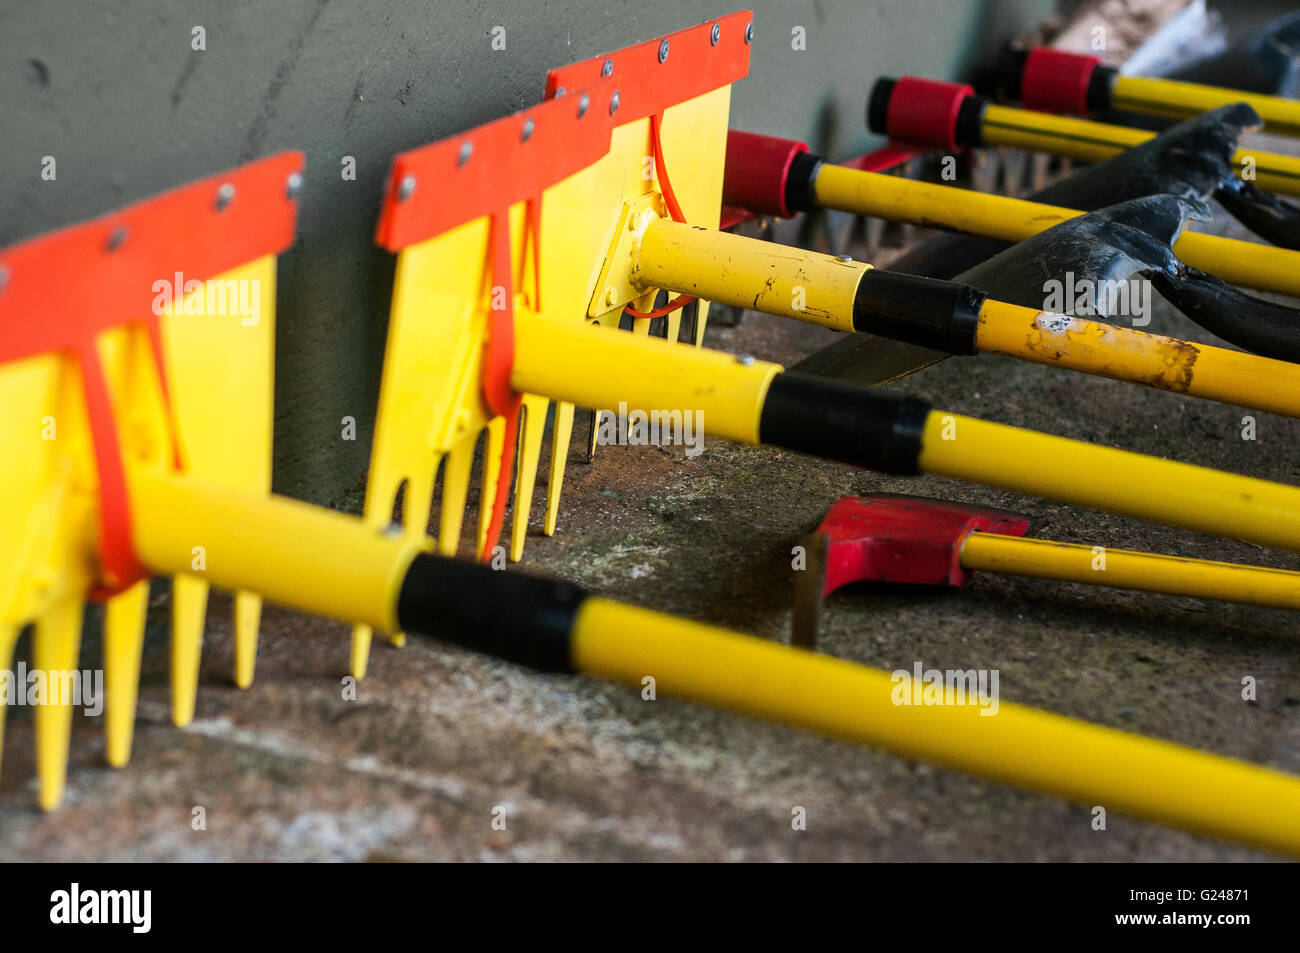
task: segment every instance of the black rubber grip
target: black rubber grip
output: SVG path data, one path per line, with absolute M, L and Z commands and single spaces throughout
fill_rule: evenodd
M 795 155 L 791 162 L 787 173 L 784 198 L 786 207 L 793 212 L 811 212 L 818 207 L 815 194 L 815 181 L 823 161 L 820 156 L 804 151 Z
M 1007 102 L 1019 102 L 1021 98 L 1021 78 L 1028 56 L 1028 49 L 1008 48 L 999 56 L 996 69 L 996 92 Z
M 973 354 L 977 352 L 976 337 L 980 310 L 988 295 L 968 286 L 953 282 L 872 268 L 864 273 L 856 291 L 853 309 L 854 329 L 860 332 L 873 333 L 896 340 L 952 354 Z
M 1087 108 L 1090 114 L 1100 113 L 1110 109 L 1112 100 L 1112 93 L 1115 80 L 1119 74 L 1116 68 L 1103 66 L 1098 64 L 1093 70 L 1090 76 L 1085 98 Z
M 867 107 L 867 122 L 868 128 L 871 132 L 883 135 L 887 134 L 889 106 L 896 83 L 895 79 L 887 77 L 881 77 L 874 84 L 869 95 Z
M 587 593 L 572 585 L 439 556 L 420 554 L 412 561 L 400 588 L 397 613 L 400 628 L 543 671 L 572 672 L 571 641 L 575 616 Z
M 760 442 L 849 463 L 892 475 L 919 475 L 919 463 L 925 422 L 931 408 L 927 402 L 917 398 L 820 377 L 784 372 L 773 377 L 760 415 Z
M 965 97 L 959 107 L 953 135 L 955 143 L 962 148 L 973 148 L 983 144 L 982 130 L 983 116 L 989 100 L 980 94 Z

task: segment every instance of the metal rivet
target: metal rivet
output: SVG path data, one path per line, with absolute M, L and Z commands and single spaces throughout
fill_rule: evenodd
M 755 358 L 751 355 L 746 354 L 736 355 L 736 361 L 743 366 L 752 366 L 755 362 Z
M 534 132 L 535 124 L 534 120 L 532 118 L 528 118 L 523 125 L 521 133 L 521 141 L 525 142 L 529 140 Z
M 556 90 L 555 95 L 557 98 L 565 95 L 566 91 L 565 87 L 559 86 Z
M 839 261 L 844 262 L 852 262 L 853 260 L 852 256 L 848 255 L 839 255 L 837 257 Z
M 416 188 L 416 178 L 412 175 L 407 175 L 400 181 L 397 197 L 399 201 L 404 202 L 408 200 L 414 192 Z
M 235 195 L 235 186 L 230 183 L 224 183 L 218 188 L 215 205 L 217 211 L 222 211 L 229 206 Z
M 612 59 L 606 59 L 602 65 L 601 73 L 602 77 L 607 77 L 612 75 L 614 67 Z
M 659 46 L 658 55 L 658 59 L 661 64 L 668 59 L 670 45 L 668 40 L 664 39 Z
M 712 26 L 710 35 L 711 45 L 716 46 L 720 39 L 720 24 L 715 22 Z
M 295 172 L 288 177 L 286 185 L 286 195 L 291 200 L 296 200 L 301 190 L 303 179 L 301 173 Z
M 620 94 L 617 90 L 612 93 L 610 104 L 610 112 L 611 116 L 615 114 L 620 106 L 621 100 Z
M 459 150 L 457 162 L 458 166 L 464 166 L 470 158 L 473 152 L 473 147 L 472 143 L 467 141 L 463 143 Z
M 588 110 L 590 103 L 588 94 L 585 93 L 580 97 L 577 114 L 579 118 L 584 116 Z
M 121 247 L 127 237 L 127 232 L 126 228 L 122 226 L 118 226 L 112 232 L 109 237 L 106 248 L 110 251 L 114 251 Z
M 745 44 L 751 44 L 753 37 L 753 25 L 752 22 L 747 25 L 745 32 Z

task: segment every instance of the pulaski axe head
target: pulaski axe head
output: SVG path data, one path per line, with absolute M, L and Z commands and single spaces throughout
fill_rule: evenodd
M 898 584 L 961 587 L 971 575 L 959 565 L 962 545 L 967 536 L 975 530 L 1022 537 L 1029 528 L 1029 520 L 997 509 L 973 507 L 906 495 L 881 494 L 867 497 L 842 497 L 831 508 L 817 529 L 802 541 L 808 560 L 804 571 L 797 575 L 793 619 L 792 644 L 813 648 L 824 598 L 841 586 L 858 581 Z
M 438 472 L 442 473 L 437 549 L 449 556 L 458 551 L 476 447 L 484 445 L 476 551 L 482 560 L 505 555 L 495 546 L 513 487 L 510 558 L 521 558 L 551 400 L 548 395 L 515 393 L 508 381 L 514 358 L 513 316 L 524 312 L 556 321 L 597 323 L 617 327 L 627 306 L 652 307 L 658 289 L 639 286 L 619 242 L 648 217 L 678 215 L 696 225 L 718 226 L 731 84 L 747 73 L 752 15 L 743 11 L 658 39 L 553 71 L 547 78 L 547 100 L 535 107 L 396 157 L 386 190 L 376 241 L 398 258 L 365 509 L 367 523 L 386 527 L 400 499 L 403 534 L 425 536 Z M 545 523 L 548 536 L 555 528 L 573 417 L 574 405 L 556 400 Z M 361 626 L 354 631 L 353 672 L 364 674 L 372 632 Z M 666 314 L 666 334 L 675 341 L 680 333 L 680 311 Z M 694 326 L 694 344 L 702 339 L 706 309 L 700 301 Z M 650 321 L 638 320 L 634 331 L 647 334 Z
M 32 626 L 32 667 L 45 672 L 46 697 L 35 699 L 35 729 L 41 805 L 53 809 L 63 794 L 73 704 L 92 705 L 93 680 L 76 678 L 84 599 L 104 599 L 104 695 L 108 761 L 122 766 L 129 758 L 149 584 L 132 539 L 132 510 L 151 501 L 128 497 L 128 475 L 139 470 L 180 470 L 214 486 L 264 493 L 270 489 L 276 255 L 292 242 L 303 158 L 297 153 L 282 153 L 174 190 L 94 220 L 0 250 L 0 496 L 0 680 L 0 719 L 4 701 L 31 701 L 26 685 L 13 685 L 11 657 L 20 631 Z M 208 588 L 204 540 L 194 539 L 193 574 L 173 578 L 172 666 L 174 721 L 184 725 L 193 713 Z M 241 592 L 235 597 L 236 681 L 245 686 L 252 680 L 261 603 L 258 594 Z

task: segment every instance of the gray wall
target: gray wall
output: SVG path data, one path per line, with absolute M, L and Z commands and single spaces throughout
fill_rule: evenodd
M 159 191 L 283 148 L 305 150 L 307 169 L 297 245 L 281 259 L 278 310 L 276 489 L 315 502 L 338 502 L 365 469 L 378 385 L 394 260 L 372 244 L 383 177 L 393 153 L 487 121 L 539 100 L 546 69 L 670 32 L 741 6 L 736 2 L 557 0 L 553 2 L 400 2 L 396 0 L 253 0 L 243 3 L 3 1 L 0 17 L 0 245 L 87 218 Z M 806 139 L 831 158 L 863 151 L 873 142 L 862 126 L 865 91 L 877 74 L 961 75 L 1008 37 L 1051 11 L 1051 0 L 830 0 L 800 3 L 754 2 L 756 37 L 750 76 L 735 89 L 733 126 Z M 340 419 L 349 414 L 360 422 L 357 442 L 340 442 Z M 206 28 L 207 51 L 191 52 L 190 33 L 195 24 Z M 489 32 L 495 24 L 506 27 L 507 49 L 492 52 Z M 357 181 L 341 180 L 340 156 L 356 156 Z M 791 50 L 792 26 L 807 28 L 807 51 Z M 41 181 L 41 158 L 57 159 L 57 180 Z

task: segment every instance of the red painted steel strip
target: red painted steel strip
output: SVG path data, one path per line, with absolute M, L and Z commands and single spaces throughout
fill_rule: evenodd
M 543 103 L 444 140 L 401 153 L 393 160 L 376 236 L 377 244 L 394 253 L 465 223 L 541 195 L 544 190 L 595 163 L 608 152 L 612 127 L 610 100 L 616 86 L 601 82 L 577 94 Z M 582 110 L 583 95 L 588 99 Z
M 613 79 L 620 93 L 620 105 L 614 120 L 620 125 L 661 113 L 667 108 L 695 98 L 744 78 L 749 72 L 750 46 L 745 34 L 753 21 L 752 11 L 740 10 L 722 17 L 649 41 L 552 70 L 548 73 L 545 96 L 551 100 L 562 88 L 568 96 L 608 76 Z M 668 44 L 666 60 L 660 61 L 660 51 L 665 40 Z M 719 30 L 717 44 L 711 40 L 715 24 Z

